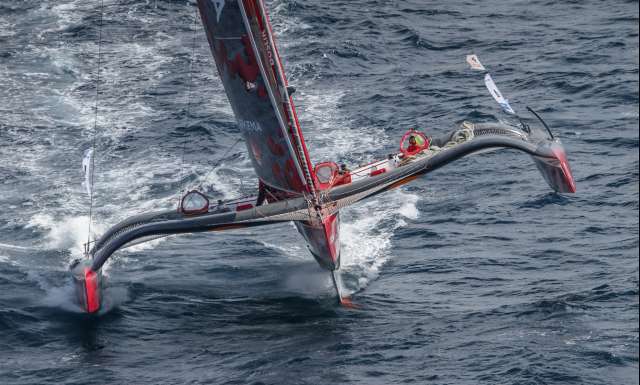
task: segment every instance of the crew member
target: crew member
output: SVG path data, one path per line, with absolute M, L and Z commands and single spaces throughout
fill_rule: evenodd
M 334 182 L 334 186 L 351 183 L 351 176 L 350 171 L 347 167 L 346 164 L 341 164 L 340 169 L 336 178 L 336 181 Z
M 409 145 L 407 148 L 407 152 L 409 155 L 413 155 L 420 151 L 421 148 L 417 143 L 416 139 L 414 135 L 411 135 L 409 139 Z
M 223 200 L 219 199 L 217 201 L 217 205 L 215 211 L 220 213 L 225 212 L 231 211 L 231 209 L 224 204 Z

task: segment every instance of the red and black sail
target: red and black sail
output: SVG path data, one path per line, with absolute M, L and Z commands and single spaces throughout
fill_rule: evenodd
M 257 175 L 262 182 L 276 189 L 296 194 L 314 193 L 312 168 L 291 97 L 287 89 L 287 82 L 274 40 L 268 16 L 262 0 L 198 0 L 198 5 L 211 50 L 227 95 L 235 115 L 240 130 L 245 139 L 248 151 Z

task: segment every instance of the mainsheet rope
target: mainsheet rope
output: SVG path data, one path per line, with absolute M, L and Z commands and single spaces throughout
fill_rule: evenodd
M 228 147 L 223 155 L 219 157 L 214 161 L 209 163 L 214 164 L 215 164 L 222 161 L 223 162 L 228 155 L 243 138 L 239 137 L 235 142 Z M 209 176 L 215 169 L 216 168 L 212 168 L 205 174 L 206 175 L 202 178 L 205 182 Z M 242 179 L 240 179 L 241 187 L 242 185 Z M 242 191 L 242 186 L 241 189 Z

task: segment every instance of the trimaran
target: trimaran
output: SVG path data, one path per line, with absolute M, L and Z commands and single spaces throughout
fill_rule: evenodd
M 490 75 L 474 54 L 466 57 L 472 69 L 484 72 L 486 85 L 492 95 L 506 113 L 516 118 L 518 122 L 473 123 L 464 122 L 460 128 L 443 136 L 427 138 L 423 133 L 410 130 L 401 140 L 400 150 L 381 160 L 350 170 L 342 169 L 334 162 L 311 163 L 291 95 L 294 90 L 287 81 L 263 0 L 197 0 L 198 9 L 217 68 L 259 181 L 258 196 L 233 200 L 211 202 L 204 193 L 193 190 L 183 195 L 177 210 L 144 213 L 128 218 L 112 227 L 85 250 L 85 257 L 72 262 L 71 269 L 80 305 L 86 313 L 98 312 L 103 304 L 101 267 L 118 249 L 147 240 L 174 234 L 229 230 L 292 221 L 305 240 L 311 253 L 321 267 L 329 271 L 340 303 L 350 305 L 349 298 L 342 293 L 340 278 L 340 248 L 339 215 L 340 209 L 402 185 L 467 155 L 500 148 L 518 149 L 530 155 L 546 181 L 556 192 L 575 193 L 575 186 L 563 146 L 553 135 L 547 125 L 532 109 L 528 109 L 545 129 L 524 123 L 497 88 Z M 92 162 L 83 162 L 88 174 Z

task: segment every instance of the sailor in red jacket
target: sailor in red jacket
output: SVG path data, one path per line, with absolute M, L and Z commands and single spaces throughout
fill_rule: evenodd
M 351 183 L 351 176 L 350 171 L 345 164 L 342 164 L 339 171 L 335 181 L 333 185 L 335 186 L 340 185 Z
M 418 145 L 416 140 L 415 136 L 411 135 L 409 139 L 409 145 L 407 148 L 407 152 L 409 155 L 413 155 L 420 151 L 421 150 L 421 146 Z

